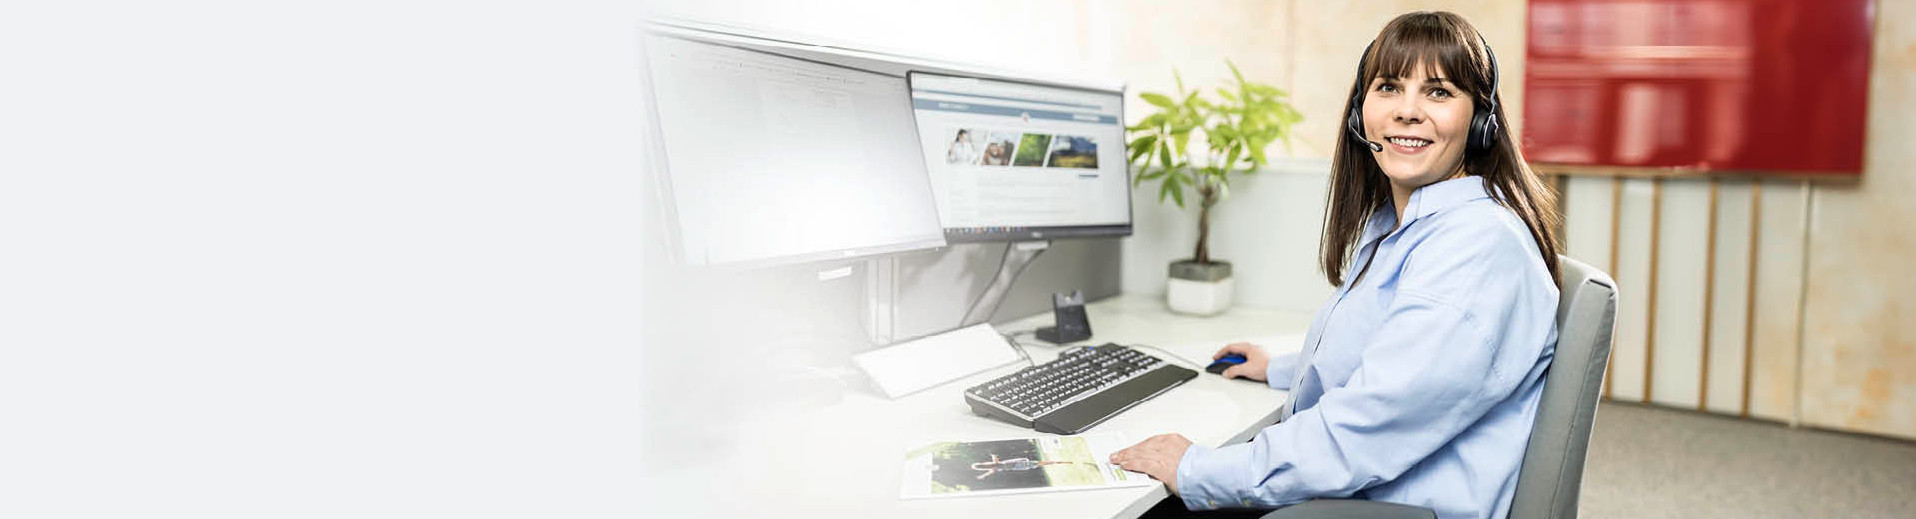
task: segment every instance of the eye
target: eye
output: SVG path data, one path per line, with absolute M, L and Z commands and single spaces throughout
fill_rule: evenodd
M 1397 87 L 1394 83 L 1388 82 L 1382 82 L 1376 87 L 1376 91 L 1383 93 L 1393 93 L 1397 92 Z
M 1454 97 L 1451 91 L 1447 89 L 1439 87 L 1429 89 L 1429 95 L 1436 99 L 1442 100 Z

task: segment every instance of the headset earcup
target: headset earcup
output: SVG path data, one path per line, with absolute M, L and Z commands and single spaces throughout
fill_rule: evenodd
M 1468 137 L 1468 151 L 1486 151 L 1494 145 L 1499 131 L 1500 126 L 1494 112 L 1479 106 L 1480 113 L 1473 114 Z
M 1491 149 L 1496 145 L 1500 135 L 1502 133 L 1499 118 L 1493 113 L 1488 116 L 1485 128 L 1482 149 L 1486 151 Z
M 1350 135 L 1357 137 L 1361 139 L 1365 134 L 1362 129 L 1361 112 L 1357 106 L 1354 105 L 1348 112 L 1346 124 Z

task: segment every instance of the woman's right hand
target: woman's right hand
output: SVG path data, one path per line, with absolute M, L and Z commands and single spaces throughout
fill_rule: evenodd
M 1270 359 L 1269 355 L 1262 346 L 1244 342 L 1238 342 L 1227 345 L 1214 354 L 1213 361 L 1234 353 L 1244 356 L 1245 362 L 1227 369 L 1221 374 L 1226 378 L 1244 378 L 1260 381 L 1266 381 L 1266 372 Z

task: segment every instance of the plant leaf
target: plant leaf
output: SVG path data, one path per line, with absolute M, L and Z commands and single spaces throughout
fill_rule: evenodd
M 1214 89 L 1214 92 L 1220 96 L 1224 101 L 1223 107 L 1240 102 L 1239 96 L 1235 92 L 1219 87 Z
M 1173 174 L 1165 177 L 1160 187 L 1159 202 L 1162 203 L 1168 196 L 1173 197 L 1180 208 L 1183 208 L 1182 186 L 1180 184 L 1177 176 Z
M 1129 162 L 1134 163 L 1138 162 L 1140 157 L 1145 157 L 1155 146 L 1157 136 L 1153 134 L 1149 134 L 1138 138 L 1129 144 L 1130 154 Z
M 1176 105 L 1170 98 L 1162 94 L 1150 92 L 1145 92 L 1140 94 L 1141 98 L 1151 104 L 1168 109 L 1174 109 Z
M 1182 182 L 1174 182 L 1167 179 L 1167 184 L 1178 186 L 1171 190 L 1171 194 L 1179 208 L 1181 209 L 1185 207 Z

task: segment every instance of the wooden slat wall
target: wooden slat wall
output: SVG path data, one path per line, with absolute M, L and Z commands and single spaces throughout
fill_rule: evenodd
M 1762 190 L 1762 210 L 1758 217 L 1759 226 L 1755 291 L 1756 308 L 1753 326 L 1750 416 L 1790 422 L 1794 417 L 1800 344 L 1798 330 L 1801 323 L 1803 260 L 1802 237 L 1808 190 L 1801 182 L 1765 181 Z
M 1656 283 L 1654 307 L 1656 325 L 1651 342 L 1653 354 L 1649 372 L 1652 389 L 1649 393 L 1651 402 L 1676 407 L 1697 408 L 1702 398 L 1699 389 L 1705 365 L 1703 361 L 1704 326 L 1707 312 L 1706 295 L 1709 291 L 1710 209 L 1709 182 L 1664 180 L 1662 187 L 1657 231 L 1658 255 L 1652 276 Z
M 1613 399 L 1638 402 L 1645 400 L 1649 360 L 1651 354 L 1649 330 L 1652 325 L 1650 308 L 1653 303 L 1651 277 L 1655 222 L 1657 188 L 1655 179 L 1625 178 L 1620 183 L 1621 194 L 1617 209 L 1615 233 L 1619 240 L 1612 246 L 1617 263 L 1611 273 L 1618 284 L 1619 302 L 1609 392 Z
M 1747 180 L 1720 181 L 1715 209 L 1714 258 L 1712 273 L 1708 334 L 1710 346 L 1707 362 L 1708 375 L 1703 384 L 1708 388 L 1704 410 L 1740 416 L 1745 408 L 1743 388 L 1748 370 L 1745 364 L 1748 341 L 1747 329 L 1752 281 L 1750 246 L 1753 232 L 1757 231 L 1751 220 L 1751 196 L 1754 182 Z
M 1567 254 L 1605 270 L 1618 281 L 1620 292 L 1618 327 L 1604 393 L 1608 398 L 1780 421 L 1795 420 L 1803 279 L 1803 234 L 1811 186 L 1796 179 L 1618 178 L 1575 176 L 1562 180 Z

